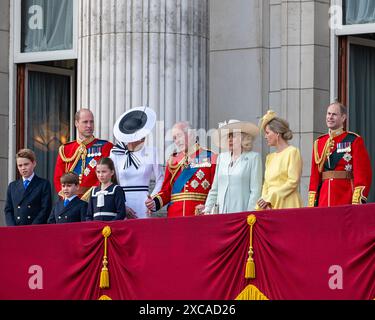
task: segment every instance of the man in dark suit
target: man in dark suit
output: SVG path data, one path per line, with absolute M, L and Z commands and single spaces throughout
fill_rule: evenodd
M 59 200 L 55 205 L 48 220 L 48 224 L 53 224 L 72 223 L 77 222 L 86 221 L 87 206 L 87 202 L 81 200 L 77 195 L 79 188 L 79 176 L 75 173 L 71 172 L 69 173 L 65 173 L 60 179 L 61 184 L 62 188 L 62 194 L 64 198 Z
M 7 226 L 18 226 L 42 224 L 46 224 L 51 208 L 51 187 L 50 182 L 35 175 L 34 170 L 36 166 L 36 159 L 35 154 L 32 150 L 24 149 L 18 152 L 16 156 L 17 167 L 22 178 L 12 182 L 8 185 L 7 196 L 4 212 L 5 212 L 6 222 Z

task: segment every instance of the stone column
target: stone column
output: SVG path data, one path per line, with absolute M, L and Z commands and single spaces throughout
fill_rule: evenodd
M 275 23 L 278 13 L 280 17 L 277 27 L 281 30 L 279 41 L 275 38 L 269 47 L 273 48 L 279 46 L 279 50 L 274 50 L 273 60 L 271 64 L 271 74 L 279 74 L 281 102 L 277 111 L 290 122 L 291 127 L 295 133 L 292 143 L 300 148 L 303 159 L 303 173 L 301 181 L 301 191 L 306 205 L 309 182 L 312 151 L 314 138 L 327 131 L 325 122 L 326 108 L 329 103 L 330 95 L 330 45 L 329 14 L 329 1 L 292 1 L 282 0 L 272 6 L 273 15 L 270 20 Z
M 187 120 L 200 128 L 205 128 L 207 120 L 207 90 L 208 0 L 80 0 L 79 56 L 78 67 L 78 107 L 89 107 L 94 113 L 96 121 L 96 136 L 113 140 L 112 132 L 113 124 L 122 113 L 133 107 L 148 105 L 157 112 L 159 120 L 165 121 L 165 130 L 169 129 L 176 121 Z

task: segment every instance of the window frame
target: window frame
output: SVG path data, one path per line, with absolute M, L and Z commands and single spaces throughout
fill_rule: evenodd
M 375 23 L 360 24 L 350 25 L 344 25 L 343 23 L 344 15 L 343 4 L 343 0 L 331 0 L 331 5 L 333 6 L 337 6 L 341 8 L 342 15 L 342 19 L 339 22 L 334 31 L 336 36 L 352 35 L 359 34 L 371 33 L 375 33 Z
M 45 61 L 64 60 L 69 60 L 78 59 L 78 18 L 79 4 L 77 0 L 73 0 L 73 36 L 72 40 L 73 48 L 66 50 L 47 51 L 35 52 L 27 53 L 21 52 L 21 5 L 22 0 L 14 0 L 13 26 L 14 24 L 13 35 L 14 39 L 13 46 L 13 54 L 15 63 L 28 63 Z
M 31 64 L 26 64 L 25 67 L 24 100 L 24 113 L 22 116 L 22 120 L 20 120 L 24 122 L 23 128 L 23 132 L 19 133 L 23 136 L 24 142 L 25 147 L 27 147 L 28 116 L 28 90 L 29 76 L 29 72 L 38 72 L 54 74 L 66 76 L 70 78 L 70 88 L 71 92 L 70 99 L 70 110 L 71 114 L 70 123 L 70 135 L 73 140 L 75 136 L 75 126 L 73 121 L 76 108 L 76 103 L 75 96 L 76 98 L 75 76 L 75 72 L 72 70 L 64 69 L 48 66 L 39 65 Z

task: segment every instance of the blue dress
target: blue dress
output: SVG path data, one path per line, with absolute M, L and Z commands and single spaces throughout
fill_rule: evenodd
M 113 184 L 103 191 L 100 186 L 93 189 L 91 195 L 88 206 L 86 221 L 108 221 L 121 220 L 125 219 L 126 215 L 125 197 L 122 188 L 117 185 Z

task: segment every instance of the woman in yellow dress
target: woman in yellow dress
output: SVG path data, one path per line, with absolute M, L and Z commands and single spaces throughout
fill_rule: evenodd
M 302 173 L 302 159 L 299 149 L 287 143 L 294 137 L 287 121 L 278 117 L 274 111 L 269 111 L 262 119 L 261 129 L 264 133 L 268 146 L 276 148 L 276 151 L 268 155 L 266 159 L 264 181 L 261 197 L 257 203 L 257 210 L 271 209 L 298 208 L 302 207 L 302 202 L 300 194 L 298 190 L 300 180 Z

